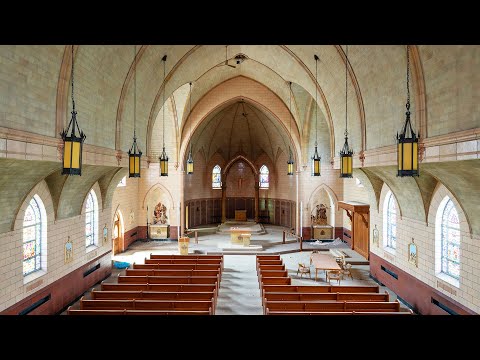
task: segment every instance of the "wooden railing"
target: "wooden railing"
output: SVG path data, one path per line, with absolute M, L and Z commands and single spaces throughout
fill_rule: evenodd
M 295 238 L 299 243 L 300 252 L 301 251 L 303 251 L 303 237 L 292 232 L 292 230 L 283 230 L 283 236 L 282 243 L 285 244 L 286 242 L 286 238 L 287 236 L 291 236 Z
M 185 232 L 183 236 L 187 236 L 190 237 L 189 235 L 193 233 L 194 233 L 195 243 L 196 244 L 198 244 L 198 230 L 185 230 Z

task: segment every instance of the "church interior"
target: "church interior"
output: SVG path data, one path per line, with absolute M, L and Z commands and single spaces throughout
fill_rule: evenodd
M 0 45 L 0 315 L 471 315 L 480 314 L 480 46 L 471 45 Z

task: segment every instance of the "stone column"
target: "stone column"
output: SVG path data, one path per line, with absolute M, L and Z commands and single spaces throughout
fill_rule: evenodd
M 184 235 L 185 227 L 185 209 L 184 205 L 185 203 L 184 199 L 185 187 L 184 181 L 185 181 L 184 173 L 186 173 L 182 170 L 179 171 L 180 196 L 180 200 L 178 204 L 180 208 L 180 220 L 179 218 L 180 224 L 180 234 L 178 234 L 178 238 L 179 238 Z
M 259 185 L 258 181 L 256 181 L 254 186 L 255 188 L 255 199 L 254 210 L 255 222 L 258 223 L 259 219 Z
M 222 182 L 222 223 L 225 223 L 226 221 L 226 187 L 226 182 Z

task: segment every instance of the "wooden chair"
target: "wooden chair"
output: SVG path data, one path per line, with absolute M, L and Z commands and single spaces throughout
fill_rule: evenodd
M 329 284 L 330 284 L 331 279 L 339 281 L 338 282 L 339 285 L 341 280 L 343 279 L 343 275 L 342 270 L 330 270 L 329 272 L 328 270 L 326 277 Z
M 297 275 L 300 273 L 300 277 L 303 277 L 303 274 L 307 274 L 308 272 L 310 279 L 311 277 L 311 275 L 310 266 L 308 266 L 303 263 L 300 263 L 298 264 Z
M 353 281 L 353 275 L 352 277 L 351 269 L 352 265 L 344 261 L 340 263 L 341 269 L 342 267 L 342 272 L 344 276 L 350 276 Z

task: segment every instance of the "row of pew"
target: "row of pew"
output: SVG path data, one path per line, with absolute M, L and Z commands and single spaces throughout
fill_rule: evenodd
M 80 299 L 78 308 L 70 306 L 66 312 L 70 315 L 214 315 L 224 262 L 223 255 L 166 255 L 150 254 L 143 264 L 133 263 L 131 268 L 118 275 L 116 283 L 102 281 L 100 290 L 92 290 L 88 296 L 84 296 Z
M 265 315 L 382 315 L 402 315 L 413 314 L 411 310 L 403 311 L 398 301 L 390 301 L 388 292 L 380 293 L 380 286 L 319 286 L 291 285 L 291 279 L 280 255 L 256 255 L 256 265 L 262 299 L 263 310 Z

